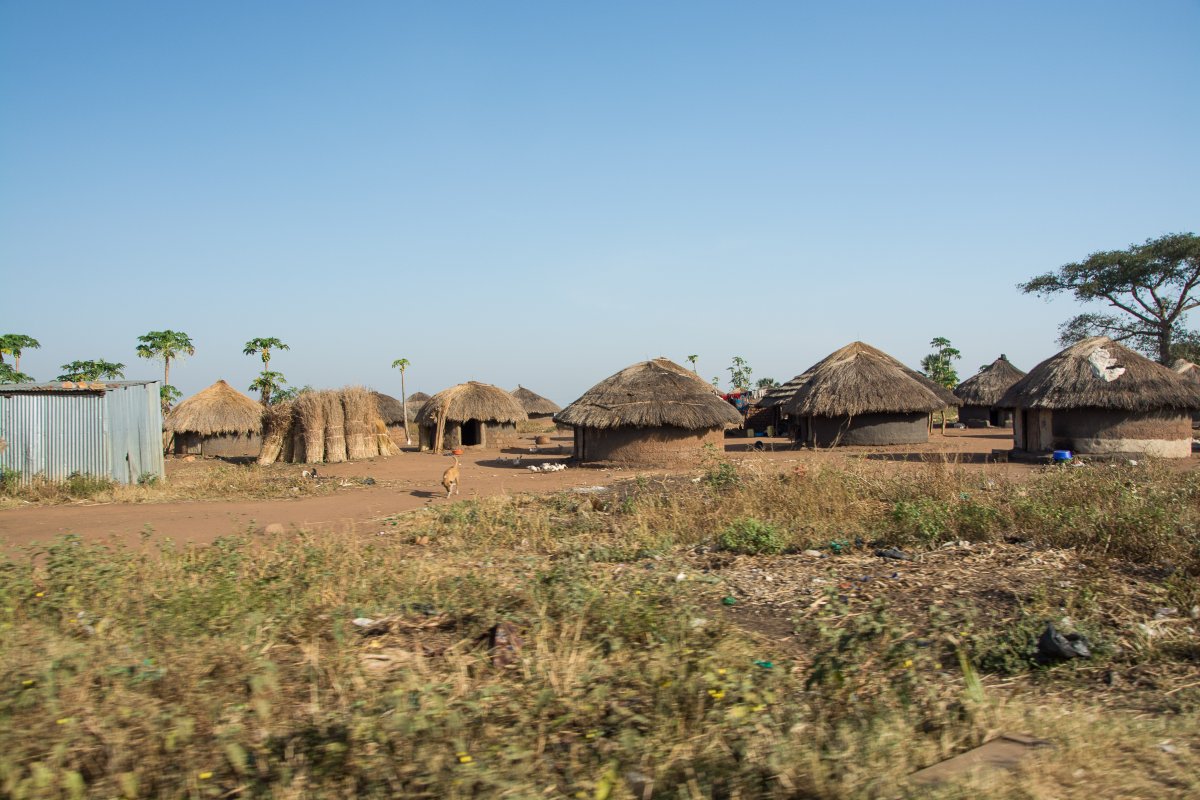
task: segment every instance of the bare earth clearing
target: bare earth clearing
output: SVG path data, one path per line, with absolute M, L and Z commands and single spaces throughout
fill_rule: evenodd
M 346 532 L 370 528 L 388 516 L 446 501 L 440 483 L 441 473 L 451 462 L 446 458 L 410 449 L 396 457 L 318 466 L 319 481 L 336 484 L 332 493 L 314 497 L 262 500 L 210 500 L 152 503 L 81 503 L 0 510 L 0 543 L 7 547 L 18 547 L 69 533 L 92 539 L 114 539 L 133 544 L 146 535 L 183 542 L 208 543 L 219 537 L 277 523 L 287 528 L 328 529 Z M 791 470 L 803 464 L 843 464 L 853 459 L 920 463 L 945 459 L 974 469 L 989 469 L 1008 476 L 1027 474 L 1034 468 L 1015 464 L 986 464 L 993 449 L 1008 447 L 1012 435 L 1002 430 L 951 430 L 935 431 L 928 444 L 869 448 L 848 447 L 830 451 L 792 450 L 785 439 L 726 439 L 726 455 L 742 465 L 767 471 Z M 529 448 L 474 451 L 462 458 L 462 499 L 504 494 L 552 492 L 582 487 L 604 486 L 641 476 L 684 474 L 697 470 L 574 468 L 552 473 L 532 473 L 527 466 L 561 461 L 570 454 L 571 435 L 556 434 L 551 445 L 531 454 L 534 436 L 529 435 Z M 219 460 L 186 461 L 169 459 L 168 482 L 227 465 Z M 271 469 L 300 477 L 303 465 L 278 465 Z M 769 449 L 761 453 L 750 448 L 750 442 L 762 442 Z M 372 486 L 362 483 L 368 477 L 376 481 Z

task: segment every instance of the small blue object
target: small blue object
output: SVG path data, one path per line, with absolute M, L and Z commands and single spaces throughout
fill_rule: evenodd
M 1072 452 L 1068 450 L 1055 450 L 1052 457 L 1054 462 L 1058 463 L 1072 460 L 1073 456 Z

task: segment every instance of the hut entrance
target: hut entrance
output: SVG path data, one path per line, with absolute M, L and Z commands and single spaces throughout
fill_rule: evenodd
M 462 423 L 461 428 L 461 442 L 462 446 L 478 446 L 483 444 L 483 424 L 478 420 L 471 419 Z

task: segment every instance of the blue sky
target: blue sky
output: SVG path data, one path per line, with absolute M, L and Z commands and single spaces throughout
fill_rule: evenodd
M 621 367 L 648 357 L 699 354 L 701 374 L 725 376 L 732 355 L 744 356 L 759 376 L 785 380 L 848 341 L 864 339 L 915 366 L 934 336 L 948 336 L 963 353 L 962 377 L 1004 352 L 1025 369 L 1055 351 L 1056 328 L 1077 306 L 1020 295 L 1015 283 L 1096 251 L 1200 227 L 1200 2 L 587 3 L 4 2 L 0 6 L 0 330 L 35 335 L 44 348 L 26 353 L 22 369 L 44 380 L 70 359 L 125 361 L 129 378 L 154 377 L 160 368 L 133 356 L 136 336 L 162 327 L 190 332 L 198 353 L 172 370 L 173 380 L 187 395 L 222 377 L 244 390 L 259 364 L 240 350 L 250 337 L 278 336 L 293 348 L 271 362 L 294 383 L 321 387 L 360 383 L 399 394 L 393 358 L 410 358 L 408 389 L 432 392 L 466 379 L 530 387 L 564 404 Z

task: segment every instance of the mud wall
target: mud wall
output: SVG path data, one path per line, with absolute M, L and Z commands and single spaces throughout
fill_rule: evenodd
M 724 449 L 724 433 L 720 428 L 696 431 L 672 427 L 646 428 L 623 427 L 614 429 L 575 428 L 575 457 L 582 461 L 593 462 L 599 461 L 646 466 L 660 466 L 698 462 L 706 445 L 711 444 L 721 454 Z
M 820 447 L 839 445 L 878 446 L 882 445 L 923 443 L 928 441 L 928 415 L 922 412 L 911 413 L 867 414 L 851 417 L 814 417 L 793 420 L 796 441 Z
M 1146 412 L 1129 412 L 1098 409 L 1073 409 L 1053 411 L 1052 432 L 1055 449 L 1067 449 L 1083 454 L 1140 453 L 1153 456 L 1182 458 L 1191 456 L 1192 427 L 1190 413 L 1169 410 Z
M 261 435 L 247 433 L 204 436 L 194 433 L 183 433 L 174 435 L 173 452 L 178 455 L 190 454 L 214 457 L 236 458 L 243 457 L 258 457 L 262 444 Z

